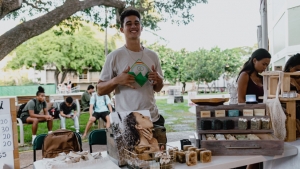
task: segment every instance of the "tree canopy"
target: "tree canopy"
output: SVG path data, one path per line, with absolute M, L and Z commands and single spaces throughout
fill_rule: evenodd
M 208 0 L 62 0 L 58 1 L 46 0 L 0 0 L 0 19 L 12 19 L 21 18 L 22 22 L 18 25 L 0 36 L 0 61 L 8 54 L 18 46 L 27 40 L 44 32 L 61 23 L 65 20 L 75 16 L 83 20 L 88 20 L 103 27 L 110 26 L 119 27 L 119 17 L 122 11 L 126 9 L 131 8 L 138 10 L 143 15 L 143 26 L 153 30 L 158 29 L 157 23 L 161 21 L 171 20 L 173 23 L 180 24 L 187 24 L 193 20 L 193 16 L 190 12 L 191 8 L 200 3 L 206 3 Z M 74 25 L 70 24 L 66 24 L 73 29 Z M 114 21 L 115 24 L 108 25 Z M 29 17 L 32 20 L 28 20 Z
M 37 69 L 44 69 L 44 65 L 48 68 L 55 68 L 55 78 L 56 84 L 63 82 L 68 72 L 73 72 L 82 73 L 84 69 L 90 69 L 100 71 L 105 60 L 104 43 L 94 38 L 94 33 L 89 26 L 83 26 L 80 30 L 76 32 L 72 35 L 64 34 L 59 35 L 61 36 L 56 36 L 54 30 L 50 30 L 43 34 L 27 41 L 21 45 L 15 50 L 16 54 L 16 58 L 9 62 L 7 66 L 8 68 L 17 69 L 21 68 L 23 66 L 32 67 L 32 64 L 35 63 Z M 110 40 L 109 51 L 115 49 L 115 44 Z M 61 72 L 62 74 L 60 82 L 59 83 L 58 76 Z

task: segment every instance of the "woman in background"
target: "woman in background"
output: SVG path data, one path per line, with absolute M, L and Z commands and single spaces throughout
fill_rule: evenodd
M 263 79 L 261 75 L 258 74 L 261 73 L 267 68 L 269 64 L 271 59 L 271 55 L 270 54 L 267 50 L 260 48 L 253 52 L 251 56 L 247 62 L 244 65 L 242 69 L 239 74 L 237 81 L 238 85 L 238 103 L 245 103 L 245 100 L 246 102 L 245 96 L 251 94 L 256 95 L 256 100 L 259 102 L 263 102 L 257 98 L 264 95 L 263 86 Z

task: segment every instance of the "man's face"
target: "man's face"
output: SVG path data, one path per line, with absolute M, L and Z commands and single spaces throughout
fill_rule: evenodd
M 140 21 L 138 17 L 134 15 L 129 16 L 125 17 L 123 27 L 120 28 L 120 31 L 125 34 L 125 38 L 130 39 L 139 39 L 140 35 L 141 35 L 142 27 Z
M 90 89 L 89 88 L 88 93 L 92 94 L 94 91 L 94 89 Z

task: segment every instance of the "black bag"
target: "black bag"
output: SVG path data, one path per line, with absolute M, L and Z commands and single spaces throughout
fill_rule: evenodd
M 25 104 L 21 104 L 17 113 L 17 118 L 20 118 L 21 115 L 23 110 L 27 103 L 23 103 Z
M 60 110 L 59 109 L 55 107 L 51 107 L 48 111 L 49 115 L 50 115 L 55 119 L 59 118 Z
M 23 103 L 25 104 L 20 105 L 19 109 L 17 113 L 17 118 L 20 118 L 24 108 L 28 102 L 27 103 Z M 33 100 L 35 104 L 34 111 L 36 110 L 36 99 L 31 99 Z M 43 105 L 44 109 L 46 107 L 46 103 L 44 100 Z

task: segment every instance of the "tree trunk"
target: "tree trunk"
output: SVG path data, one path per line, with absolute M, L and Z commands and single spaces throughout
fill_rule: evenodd
M 186 84 L 186 82 L 182 82 L 183 85 L 182 90 L 182 94 L 186 93 L 185 92 Z
M 62 74 L 60 82 L 62 84 L 64 81 L 69 71 L 63 71 Z
M 58 7 L 51 11 L 37 18 L 20 24 L 3 34 L 0 38 L 0 61 L 8 54 L 22 43 L 31 38 L 41 34 L 68 18 L 74 14 L 78 11 L 81 11 L 90 8 L 94 6 L 101 6 L 103 5 L 109 7 L 114 7 L 120 9 L 124 9 L 126 3 L 119 0 L 87 0 L 83 1 L 77 0 L 66 0 L 62 6 Z
M 199 91 L 198 92 L 199 89 L 200 79 L 198 79 L 196 89 L 197 95 Z
M 59 83 L 58 78 L 58 77 L 60 73 L 60 71 L 56 68 L 54 75 L 55 83 L 57 87 Z
M 11 12 L 12 12 L 20 8 L 21 8 L 22 4 L 23 1 L 21 0 L 0 0 L 0 20 L 4 17 Z

